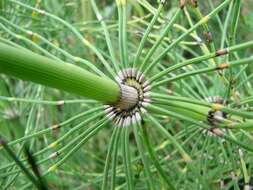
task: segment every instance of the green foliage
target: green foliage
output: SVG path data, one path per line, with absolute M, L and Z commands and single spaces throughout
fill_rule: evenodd
M 36 184 L 44 182 L 49 189 L 207 189 L 215 190 L 246 189 L 252 184 L 253 142 L 253 73 L 252 1 L 230 0 L 201 1 L 187 0 L 183 1 L 171 0 L 162 5 L 160 1 L 134 0 L 107 0 L 2 0 L 0 4 L 0 88 L 0 139 L 2 146 L 0 144 L 0 189 L 36 189 Z M 136 68 L 145 74 L 145 80 L 151 85 L 151 90 L 147 90 L 151 101 L 142 106 L 132 118 L 132 123 L 126 127 L 121 126 L 121 121 L 127 121 L 127 117 L 115 116 L 114 122 L 110 120 L 102 103 L 111 100 L 114 104 L 118 99 L 119 90 L 115 78 L 119 71 L 127 68 Z M 68 86 L 64 82 L 64 76 L 70 76 Z M 32 72 L 26 72 L 28 68 L 33 68 Z

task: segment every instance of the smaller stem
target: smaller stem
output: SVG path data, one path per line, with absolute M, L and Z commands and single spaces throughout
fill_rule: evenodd
M 131 161 L 129 146 L 129 127 L 125 127 L 124 129 L 123 127 L 122 140 L 122 148 L 123 160 L 125 168 L 125 173 L 127 185 L 127 188 L 130 190 L 134 190 L 134 185 L 132 172 Z
M 168 82 L 170 82 L 182 79 L 187 77 L 192 76 L 199 74 L 206 73 L 214 71 L 221 70 L 237 66 L 244 64 L 247 64 L 253 61 L 253 57 L 249 57 L 249 58 L 242 59 L 237 61 L 233 61 L 229 63 L 221 64 L 217 66 L 211 67 L 206 68 L 193 71 L 177 75 L 177 76 L 167 79 L 160 81 L 150 86 L 153 88 L 159 86 Z
M 163 40 L 167 35 L 169 32 L 171 28 L 171 27 L 176 20 L 180 15 L 181 11 L 181 9 L 177 9 L 177 11 L 176 12 L 167 25 L 165 29 L 158 40 L 155 43 L 152 47 L 148 52 L 143 61 L 140 67 L 140 70 L 143 70 L 148 62 L 149 62 L 150 59 L 157 49 L 161 44 Z M 148 69 L 149 68 L 146 68 L 146 73 Z M 150 67 L 152 66 L 147 66 Z
M 166 56 L 167 53 L 179 43 L 187 36 L 195 30 L 204 23 L 205 23 L 211 18 L 224 8 L 231 0 L 226 0 L 216 8 L 210 13 L 204 17 L 197 23 L 194 26 L 187 30 L 187 32 L 186 32 L 181 35 L 166 48 L 153 62 L 149 64 L 148 68 L 145 69 L 144 74 L 145 74 L 152 69 L 155 65 L 161 61 L 164 56 Z
M 115 148 L 114 146 L 117 135 L 119 128 L 120 127 L 116 127 L 113 129 L 113 133 L 108 147 L 108 150 L 105 163 L 103 176 L 102 189 L 102 190 L 106 190 L 108 189 L 107 185 L 108 187 L 108 181 L 109 165 L 111 160 L 113 149 Z
M 184 161 L 187 162 L 191 162 L 192 160 L 190 156 L 189 155 L 177 141 L 174 136 L 171 135 L 157 120 L 152 116 L 147 114 L 148 119 L 153 123 L 153 124 L 161 133 L 162 134 L 166 136 L 171 142 L 175 147 L 181 155 Z
M 118 128 L 120 129 L 118 130 L 115 138 L 116 138 L 113 147 L 114 145 L 114 148 L 112 156 L 112 170 L 111 185 L 111 190 L 114 190 L 116 185 L 116 174 L 117 170 L 116 172 L 117 166 L 118 150 L 120 138 L 120 134 L 122 130 L 122 128 Z
M 145 43 L 147 40 L 148 36 L 152 29 L 160 14 L 162 10 L 163 6 L 163 4 L 159 4 L 159 6 L 157 10 L 155 15 L 154 15 L 143 36 L 140 43 L 138 48 L 137 53 L 134 60 L 133 67 L 134 68 L 136 67 L 139 61 L 139 58 L 141 54 L 144 47 Z
M 165 181 L 167 185 L 169 190 L 175 190 L 175 188 L 168 176 L 164 171 L 160 164 L 158 159 L 157 158 L 153 149 L 149 140 L 149 138 L 147 132 L 146 126 L 145 126 L 143 127 L 142 128 L 142 132 L 144 139 L 144 141 L 146 145 L 148 152 L 157 170 L 161 176 L 164 181 Z
M 17 157 L 14 153 L 9 147 L 5 141 L 0 137 L 0 145 L 2 145 L 5 150 L 16 163 L 27 177 L 38 189 L 41 189 L 41 187 L 38 182 L 35 178 L 28 170 L 23 164 Z
M 136 141 L 138 149 L 140 153 L 142 161 L 144 165 L 144 173 L 148 180 L 147 181 L 147 185 L 149 190 L 154 190 L 154 183 L 152 181 L 152 175 L 150 165 L 148 158 L 149 157 L 145 154 L 146 152 L 145 147 L 143 142 L 143 138 L 141 134 L 141 130 L 142 126 L 138 121 L 136 124 L 133 124 L 133 128 Z
M 166 69 L 155 75 L 148 80 L 149 82 L 150 83 L 166 75 L 171 72 L 188 65 L 193 64 L 201 63 L 201 62 L 218 56 L 222 56 L 228 53 L 232 53 L 232 52 L 244 49 L 253 47 L 253 41 L 249 41 L 238 45 L 233 46 L 214 52 L 198 57 L 184 61 Z

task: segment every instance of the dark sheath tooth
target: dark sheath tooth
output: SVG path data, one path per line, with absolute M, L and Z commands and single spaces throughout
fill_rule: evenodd
M 131 69 L 129 68 L 125 70 L 125 72 L 127 76 L 127 78 L 131 78 Z
M 137 70 L 136 69 L 132 69 L 132 77 L 135 78 L 136 78 L 137 74 Z
M 134 69 L 130 69 L 131 77 L 132 78 L 134 78 L 134 71 L 135 73 Z
M 136 78 L 135 78 L 138 83 L 139 81 L 139 79 L 142 73 L 139 71 L 137 71 Z

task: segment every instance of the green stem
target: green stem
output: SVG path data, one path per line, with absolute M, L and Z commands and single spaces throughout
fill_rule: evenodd
M 147 118 L 148 118 L 150 122 L 151 120 L 152 125 L 158 129 L 161 133 L 162 134 L 166 136 L 168 140 L 172 141 L 171 142 L 175 147 L 181 155 L 183 159 L 185 162 L 189 162 L 193 160 L 191 158 L 188 154 L 181 145 L 181 144 L 178 143 L 174 136 L 169 133 L 155 118 L 148 114 L 147 113 Z
M 109 167 L 111 160 L 112 155 L 114 147 L 114 143 L 116 139 L 119 128 L 117 127 L 115 127 L 113 131 L 113 132 L 109 145 L 107 154 L 105 164 L 103 175 L 102 190 L 104 190 L 108 189 L 108 181 Z
M 133 126 L 133 128 L 135 137 L 138 149 L 140 153 L 142 162 L 143 162 L 144 166 L 144 172 L 145 176 L 147 179 L 147 184 L 148 190 L 155 190 L 154 183 L 152 180 L 152 173 L 150 165 L 148 158 L 149 157 L 145 154 L 146 150 L 146 149 L 143 142 L 143 138 L 141 134 L 141 127 L 142 127 L 140 123 L 139 123 L 131 125 Z
M 161 77 L 165 76 L 169 73 L 183 67 L 188 65 L 202 63 L 202 61 L 203 61 L 219 56 L 224 56 L 222 55 L 224 54 L 220 55 L 219 52 L 224 52 L 230 53 L 248 48 L 249 48 L 253 47 L 253 41 L 249 41 L 238 45 L 233 46 L 220 50 L 219 51 L 210 53 L 205 55 L 190 59 L 174 65 L 164 70 L 153 76 L 148 80 L 149 82 L 150 83 L 161 78 Z
M 166 183 L 167 184 L 167 188 L 170 190 L 174 190 L 175 188 L 172 183 L 170 178 L 169 177 L 165 172 L 159 162 L 158 158 L 157 158 L 153 149 L 149 140 L 149 137 L 148 136 L 146 127 L 143 127 L 142 130 L 143 138 L 144 136 L 144 141 L 146 145 L 148 152 L 157 170 L 163 179 Z
M 116 185 L 116 176 L 117 170 L 116 172 L 117 166 L 118 150 L 120 138 L 120 134 L 122 129 L 120 128 L 117 132 L 115 139 L 114 146 L 113 144 L 114 148 L 112 158 L 112 167 L 111 171 L 112 169 L 111 184 L 111 190 L 114 190 Z
M 95 46 L 90 43 L 87 39 L 83 38 L 79 31 L 70 24 L 62 19 L 58 17 L 43 10 L 42 10 L 35 8 L 34 8 L 23 3 L 15 0 L 8 0 L 11 2 L 19 5 L 20 6 L 32 11 L 34 11 L 42 15 L 42 16 L 44 15 L 52 19 L 57 21 L 62 24 L 66 27 L 75 35 L 77 39 L 90 49 L 91 51 L 95 53 L 98 58 L 105 67 L 112 77 L 113 76 L 115 75 L 114 71 L 110 68 L 110 66 L 103 56 Z
M 143 61 L 141 67 L 140 65 L 140 70 L 144 69 L 147 64 L 152 56 L 160 45 L 164 39 L 168 34 L 171 28 L 171 27 L 179 16 L 180 16 L 181 10 L 182 9 L 177 9 L 176 13 L 174 15 L 168 23 L 166 27 L 159 38 L 148 52 Z
M 163 8 L 163 4 L 159 4 L 159 6 L 157 10 L 155 15 L 153 17 L 144 34 L 139 45 L 134 61 L 134 63 L 133 67 L 136 67 L 139 61 L 139 58 L 141 54 L 144 47 L 145 43 L 146 42 L 151 31 L 161 12 Z
M 181 35 L 166 48 L 153 62 L 151 62 L 147 68 L 145 68 L 144 74 L 148 73 L 152 68 L 164 58 L 167 53 L 179 43 L 187 36 L 195 30 L 200 26 L 207 22 L 207 21 L 215 15 L 225 7 L 227 6 L 227 4 L 232 0 L 226 0 L 215 9 L 192 27 L 191 28 L 186 31 L 188 32 L 186 32 Z
M 134 190 L 134 184 L 132 171 L 131 160 L 129 146 L 129 127 L 128 129 L 127 127 L 123 129 L 122 138 L 122 149 L 123 163 L 124 163 L 126 179 L 127 187 L 128 190 Z
M 196 70 L 195 70 L 181 74 L 177 75 L 174 77 L 162 80 L 158 82 L 151 85 L 152 88 L 159 86 L 166 83 L 182 79 L 187 77 L 192 76 L 199 74 L 207 73 L 212 72 L 219 70 L 223 70 L 218 66 L 213 66 L 215 67 L 210 67 L 202 69 Z M 244 64 L 248 64 L 252 62 L 253 58 L 253 57 L 248 57 L 250 58 L 245 58 L 237 61 L 233 61 L 227 64 L 227 67 L 222 69 L 226 69 L 230 67 L 233 67 Z
M 91 0 L 91 4 L 96 15 L 98 20 L 100 23 L 103 29 L 108 49 L 111 56 L 111 58 L 114 68 L 117 72 L 120 70 L 117 61 L 115 52 L 110 35 L 107 25 L 99 11 L 99 10 L 95 1 L 96 0 Z
M 115 103 L 118 101 L 120 90 L 118 84 L 109 79 L 97 76 L 79 67 L 66 63 L 61 63 L 36 54 L 32 52 L 18 49 L 2 43 L 0 43 L 0 72 L 5 74 L 14 76 L 24 80 L 28 80 L 37 83 L 63 90 L 89 98 L 90 98 L 106 103 Z
M 20 160 L 16 157 L 15 153 L 11 150 L 5 141 L 0 137 L 0 146 L 1 144 L 12 159 L 13 159 L 23 172 L 30 181 L 39 189 L 41 189 L 41 188 L 38 183 L 36 179 L 27 169 Z

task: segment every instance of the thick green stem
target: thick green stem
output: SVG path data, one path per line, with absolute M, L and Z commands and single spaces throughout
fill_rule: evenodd
M 106 103 L 114 104 L 118 101 L 120 94 L 120 89 L 117 83 L 113 81 L 108 78 L 103 78 L 93 74 L 77 66 L 71 64 L 58 62 L 36 54 L 30 51 L 22 50 L 18 49 L 2 43 L 0 43 L 0 72 L 5 74 L 14 76 L 24 80 L 28 80 L 30 81 L 59 89 L 72 93 L 96 100 Z

